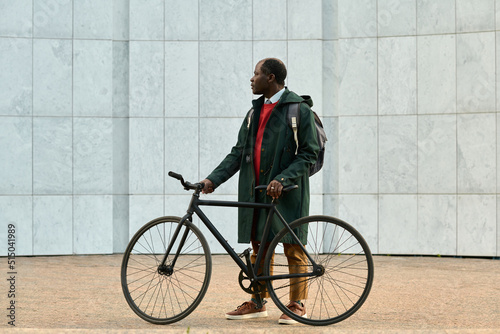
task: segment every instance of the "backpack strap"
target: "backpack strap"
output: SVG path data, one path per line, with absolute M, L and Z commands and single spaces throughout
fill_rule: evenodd
M 288 121 L 293 131 L 294 135 L 294 139 L 296 144 L 296 148 L 295 155 L 297 155 L 298 151 L 299 144 L 298 139 L 298 128 L 300 120 L 299 111 L 300 104 L 299 102 L 297 103 L 290 103 L 288 109 Z
M 252 117 L 253 119 L 254 110 L 252 107 L 247 114 L 247 129 L 249 129 L 251 123 Z

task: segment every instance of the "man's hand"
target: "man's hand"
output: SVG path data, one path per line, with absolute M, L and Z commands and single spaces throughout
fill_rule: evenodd
M 207 194 L 212 193 L 214 190 L 214 186 L 213 182 L 208 179 L 205 179 L 199 182 L 204 184 L 204 188 L 202 189 L 202 193 Z
M 283 187 L 283 186 L 280 182 L 276 180 L 272 180 L 269 184 L 267 188 L 267 195 L 271 196 L 274 199 L 279 198 L 279 197 L 281 194 Z

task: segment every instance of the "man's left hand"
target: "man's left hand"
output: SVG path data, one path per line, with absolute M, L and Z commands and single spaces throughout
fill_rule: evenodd
M 267 188 L 267 195 L 271 196 L 274 199 L 278 198 L 281 194 L 283 187 L 283 186 L 280 182 L 276 180 L 272 180 L 269 184 Z

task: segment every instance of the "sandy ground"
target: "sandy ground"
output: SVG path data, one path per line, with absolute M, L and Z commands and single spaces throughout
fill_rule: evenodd
M 224 313 L 233 309 L 249 297 L 238 287 L 237 278 L 239 269 L 227 255 L 214 255 L 212 279 L 208 292 L 201 304 L 192 314 L 178 323 L 162 326 L 150 324 L 137 317 L 128 306 L 123 296 L 120 283 L 120 269 L 122 255 L 35 257 L 18 257 L 16 265 L 16 299 L 15 328 L 8 325 L 9 289 L 7 259 L 2 258 L 4 277 L 0 286 L 0 307 L 4 313 L 1 317 L 0 332 L 10 328 L 12 332 L 92 332 L 131 333 L 148 332 L 177 333 L 282 333 L 340 333 L 500 333 L 500 261 L 489 259 L 418 257 L 397 257 L 375 256 L 375 278 L 371 294 L 358 312 L 343 322 L 326 327 L 312 327 L 303 325 L 285 326 L 276 323 L 281 313 L 271 301 L 267 304 L 270 317 L 251 321 L 229 321 L 224 318 Z

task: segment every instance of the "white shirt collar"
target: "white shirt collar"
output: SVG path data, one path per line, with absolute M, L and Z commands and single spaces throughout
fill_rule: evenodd
M 272 104 L 276 103 L 281 97 L 285 90 L 285 87 L 279 91 L 275 94 L 268 100 L 270 100 Z

